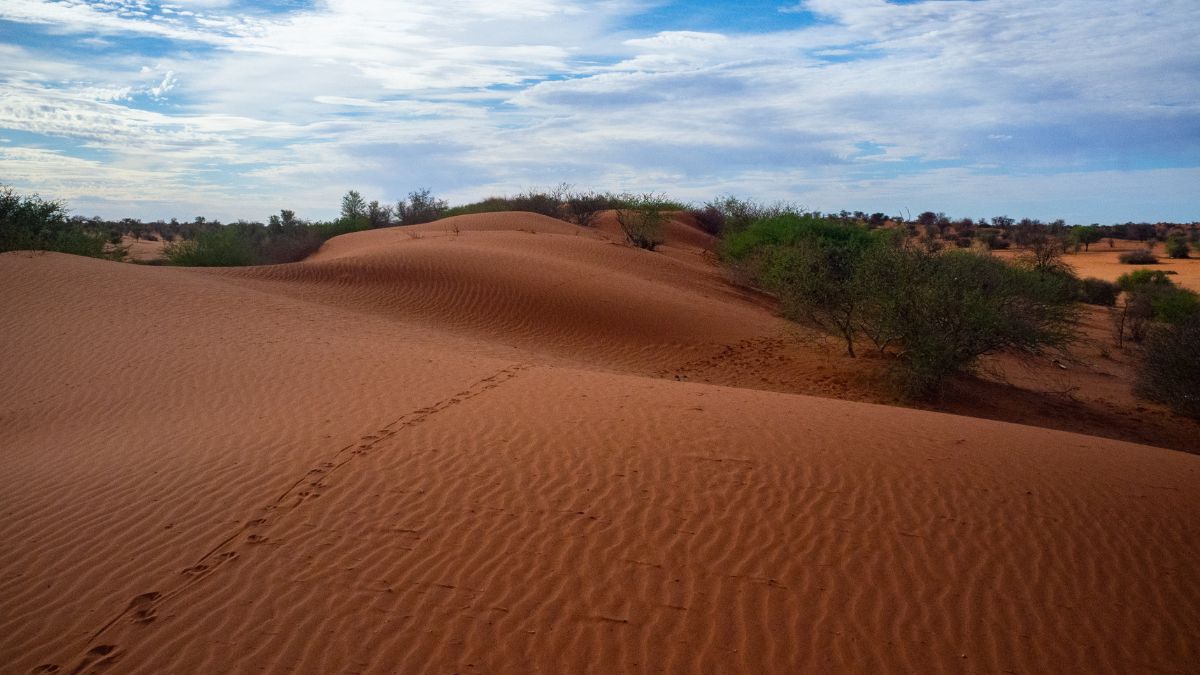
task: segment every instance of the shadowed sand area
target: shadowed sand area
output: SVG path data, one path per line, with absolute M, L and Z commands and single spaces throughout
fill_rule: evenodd
M 730 286 L 705 256 L 705 236 L 677 222 L 661 254 L 620 246 L 609 221 L 593 231 L 528 214 L 495 214 L 337 237 L 307 262 L 277 267 L 201 270 L 125 265 L 56 254 L 1 254 L 0 466 L 6 479 L 0 509 L 0 667 L 3 672 L 706 672 L 1187 672 L 1200 662 L 1200 535 L 1200 456 L 1064 431 L 805 394 L 856 398 L 853 376 L 821 380 L 839 367 L 817 353 L 779 349 L 796 331 L 758 298 Z M 671 373 L 703 371 L 710 382 L 678 381 Z

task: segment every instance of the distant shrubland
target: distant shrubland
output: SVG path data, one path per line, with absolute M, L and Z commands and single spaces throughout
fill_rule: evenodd
M 701 229 L 717 238 L 720 255 L 736 281 L 774 292 L 784 315 L 836 335 L 851 357 L 867 346 L 889 361 L 898 392 L 915 399 L 937 396 L 950 376 L 975 370 L 984 355 L 1003 352 L 1027 356 L 1062 350 L 1072 341 L 1080 302 L 1110 308 L 1117 345 L 1134 353 L 1138 363 L 1136 392 L 1149 399 L 1166 403 L 1181 413 L 1200 417 L 1200 296 L 1174 284 L 1165 271 L 1135 270 L 1115 282 L 1076 278 L 1064 258 L 1106 240 L 1110 249 L 1118 239 L 1143 243 L 1144 249 L 1122 252 L 1121 261 L 1137 265 L 1158 262 L 1151 248 L 1161 241 L 1169 258 L 1185 258 L 1200 247 L 1200 224 L 1139 223 L 1075 225 L 1024 218 L 956 219 L 929 210 L 912 217 L 858 211 L 816 212 L 785 202 L 766 204 L 725 195 L 697 205 L 678 202 L 661 195 L 583 191 L 564 184 L 545 190 L 531 190 L 452 207 L 425 187 L 392 204 L 370 201 L 352 189 L 342 198 L 339 217 L 326 221 L 307 221 L 286 208 L 263 223 L 247 221 L 226 224 L 204 218 L 147 222 L 129 218 L 116 221 L 70 215 L 64 204 L 0 187 L 0 251 L 43 250 L 122 259 L 126 238 L 163 241 L 167 263 L 186 266 L 234 266 L 288 263 L 304 259 L 333 237 L 367 229 L 413 225 L 456 215 L 502 211 L 529 211 L 587 227 L 595 226 L 602 211 L 613 211 L 630 245 L 652 250 L 663 242 L 662 228 L 671 213 L 687 212 Z M 992 250 L 1018 249 L 1008 261 L 993 256 Z
M 896 229 L 875 228 L 815 214 L 784 213 L 755 220 L 726 238 L 723 251 L 726 261 L 745 278 L 779 296 L 784 315 L 832 333 L 843 341 L 848 355 L 855 356 L 858 344 L 864 340 L 889 359 L 897 391 L 910 398 L 935 397 L 952 374 L 974 371 L 982 356 L 1002 351 L 1030 355 L 1063 348 L 1071 341 L 1076 313 L 1071 275 L 1042 259 L 1010 264 L 981 252 L 963 250 L 941 251 Z
M 71 220 L 62 202 L 44 200 L 37 195 L 23 196 L 6 186 L 0 186 L 0 252 L 18 250 L 46 250 L 87 256 L 100 257 L 105 254 L 105 231 Z

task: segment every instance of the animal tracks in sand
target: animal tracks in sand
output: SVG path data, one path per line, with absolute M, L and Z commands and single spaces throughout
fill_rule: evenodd
M 124 609 L 93 633 L 86 651 L 75 660 L 71 673 L 91 672 L 114 663 L 124 651 L 115 644 L 96 644 L 113 626 L 124 620 L 133 624 L 146 625 L 155 621 L 163 604 L 179 596 L 213 575 L 223 566 L 238 559 L 242 547 L 269 545 L 273 540 L 260 531 L 276 523 L 301 506 L 321 496 L 330 486 L 326 481 L 332 475 L 346 468 L 357 458 L 364 458 L 380 450 L 382 445 L 404 430 L 418 425 L 437 414 L 485 393 L 514 378 L 530 366 L 517 364 L 496 372 L 448 398 L 431 405 L 403 414 L 374 433 L 364 435 L 357 441 L 342 448 L 306 472 L 264 509 L 267 515 L 246 520 L 239 528 L 202 556 L 192 565 L 183 569 L 167 590 L 141 593 L 130 600 Z M 57 664 L 42 664 L 31 673 L 58 673 L 62 670 Z

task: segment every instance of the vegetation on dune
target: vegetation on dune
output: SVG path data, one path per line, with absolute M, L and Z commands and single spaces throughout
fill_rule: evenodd
M 447 202 L 432 195 L 431 189 L 422 188 L 409 193 L 407 200 L 402 200 L 397 203 L 395 210 L 399 225 L 411 225 L 431 222 L 446 216 L 448 208 Z M 384 227 L 392 224 L 385 219 L 383 223 L 372 227 Z
M 1166 271 L 1142 269 L 1121 275 L 1117 283 L 1122 292 L 1122 304 L 1113 314 L 1114 332 L 1118 345 L 1124 346 L 1127 340 L 1134 344 L 1137 361 L 1134 392 L 1141 397 L 1168 405 L 1177 413 L 1200 419 L 1200 295 L 1175 284 Z
M 934 246 L 916 245 L 901 232 L 840 223 L 814 214 L 788 214 L 756 221 L 725 240 L 725 258 L 752 281 L 778 294 L 785 315 L 839 336 L 852 357 L 859 339 L 867 337 L 881 354 L 891 355 L 894 380 L 899 392 L 914 399 L 936 396 L 950 375 L 974 370 L 983 355 L 1004 351 L 1030 355 L 1065 347 L 1072 337 L 1075 317 L 1073 278 L 1046 257 L 1027 265 L 1010 265 L 988 255 L 964 250 L 938 252 Z
M 480 201 L 454 207 L 445 211 L 443 217 L 472 214 L 511 211 L 531 212 L 562 220 L 586 227 L 596 226 L 600 212 L 609 210 L 636 209 L 642 204 L 644 195 L 625 193 L 578 191 L 566 183 L 546 190 L 527 190 L 511 196 L 492 196 Z M 664 196 L 656 196 L 661 211 L 683 211 L 688 209 L 687 205 L 669 199 Z
M 1165 404 L 1179 414 L 1200 419 L 1200 312 L 1193 313 L 1173 323 L 1163 323 L 1153 326 L 1147 334 L 1134 385 L 1135 393 L 1148 400 Z
M 1157 270 L 1137 270 L 1120 276 L 1117 283 L 1123 292 L 1123 301 L 1119 311 L 1114 316 L 1114 327 L 1118 344 L 1122 346 L 1127 339 L 1137 343 L 1142 342 L 1154 323 L 1179 323 L 1200 312 L 1200 295 L 1176 285 L 1165 272 Z
M 671 211 L 688 211 L 702 230 L 719 238 L 721 257 L 736 280 L 774 292 L 784 315 L 838 337 L 852 358 L 864 343 L 889 361 L 896 391 L 909 398 L 934 398 L 954 374 L 974 372 L 984 355 L 1004 352 L 1029 356 L 1062 349 L 1072 340 L 1079 302 L 1111 308 L 1115 341 L 1137 357 L 1136 394 L 1200 418 L 1200 295 L 1172 283 L 1169 272 L 1139 268 L 1115 282 L 1075 276 L 1064 255 L 1088 251 L 1091 244 L 1107 239 L 1110 250 L 1117 238 L 1145 243 L 1146 248 L 1120 253 L 1122 264 L 1158 263 L 1150 247 L 1161 241 L 1171 259 L 1188 258 L 1190 247 L 1200 247 L 1200 225 L 1134 223 L 1080 226 L 1005 217 L 954 220 L 938 212 L 924 211 L 914 219 L 858 211 L 823 214 L 786 203 L 764 204 L 725 195 L 693 207 L 659 195 L 578 191 L 563 183 L 556 188 L 487 199 L 453 208 L 424 187 L 391 206 L 350 191 L 343 195 L 339 217 L 325 222 L 305 221 L 286 208 L 263 223 L 242 221 L 228 224 L 198 216 L 191 222 L 71 217 L 63 204 L 0 186 L 0 251 L 33 249 L 121 259 L 123 238 L 162 240 L 168 264 L 187 266 L 235 266 L 289 263 L 313 254 L 331 237 L 369 229 L 425 223 L 454 215 L 506 211 L 534 212 L 586 227 L 596 226 L 601 212 L 612 209 L 630 245 L 653 251 L 664 240 L 663 228 Z M 1021 251 L 1009 263 L 990 254 L 1012 246 Z
M 798 216 L 806 213 L 801 207 L 784 202 L 777 202 L 773 204 L 762 204 L 727 195 L 708 201 L 702 207 L 690 210 L 701 229 L 717 237 L 740 232 L 755 222 L 789 214 Z M 868 223 L 880 225 L 887 219 L 883 213 L 869 215 L 857 214 L 869 219 Z
M 673 206 L 664 198 L 651 194 L 645 194 L 638 196 L 627 196 L 625 203 L 617 209 L 617 220 L 629 243 L 638 248 L 652 251 L 664 241 L 662 229 L 667 220 L 666 211 Z
M 19 250 L 43 250 L 95 257 L 104 257 L 107 240 L 100 232 L 88 229 L 80 224 L 69 219 L 67 210 L 61 202 L 45 200 L 37 195 L 24 196 L 17 193 L 9 186 L 0 186 L 0 252 Z

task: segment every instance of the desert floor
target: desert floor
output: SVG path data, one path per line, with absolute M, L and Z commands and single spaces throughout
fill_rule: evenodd
M 1129 395 L 1130 356 L 1112 347 L 1102 309 L 1089 315 L 1075 358 L 1026 366 L 993 358 L 986 377 L 963 380 L 931 411 L 898 407 L 881 392 L 882 360 L 841 356 L 837 347 L 773 315 L 771 300 L 731 286 L 706 250 L 712 242 L 684 221 L 672 222 L 667 246 L 655 254 L 621 245 L 610 219 L 595 231 L 528 214 L 492 214 L 340 236 L 303 264 L 210 270 L 142 266 L 44 253 L 0 254 L 0 469 L 6 479 L 0 507 L 0 672 L 205 672 L 1187 672 L 1200 662 L 1200 471 L 1199 426 Z

